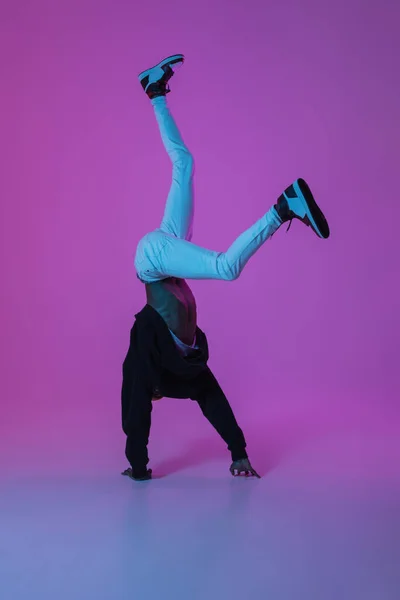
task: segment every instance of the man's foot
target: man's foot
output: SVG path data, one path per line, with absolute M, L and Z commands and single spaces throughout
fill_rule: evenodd
M 326 219 L 321 210 L 318 206 L 307 183 L 302 179 L 298 179 L 290 186 L 285 191 L 279 198 L 275 208 L 283 222 L 290 221 L 289 228 L 293 219 L 299 219 L 306 225 L 311 227 L 318 236 L 325 239 L 329 237 L 330 233 L 329 227 Z
M 145 472 L 138 474 L 133 474 L 132 468 L 127 469 L 121 473 L 123 476 L 127 476 L 132 479 L 136 481 L 146 481 L 152 479 L 152 470 L 150 469 L 146 469 Z
M 144 90 L 150 99 L 166 95 L 170 90 L 168 86 L 167 87 L 168 82 L 174 74 L 174 70 L 183 64 L 184 60 L 184 56 L 181 54 L 176 54 L 165 59 L 155 66 L 139 74 L 138 78 Z
M 233 462 L 230 468 L 231 474 L 235 477 L 239 476 L 243 474 L 247 477 L 252 476 L 259 478 L 261 478 L 259 474 L 254 470 L 248 458 L 244 459 L 241 459 Z

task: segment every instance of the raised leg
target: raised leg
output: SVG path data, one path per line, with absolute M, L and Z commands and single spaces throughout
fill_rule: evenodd
M 308 186 L 303 179 L 299 179 L 282 194 L 277 203 L 257 222 L 238 237 L 226 252 L 217 252 L 191 244 L 193 213 L 193 158 L 184 143 L 174 120 L 166 104 L 167 84 L 173 75 L 175 66 L 183 63 L 184 55 L 175 55 L 164 60 L 153 68 L 141 73 L 139 79 L 144 90 L 151 100 L 160 129 L 162 139 L 173 164 L 173 179 L 162 222 L 160 228 L 148 234 L 139 242 L 135 257 L 135 265 L 138 278 L 145 283 L 150 283 L 170 277 L 186 279 L 219 279 L 232 280 L 237 278 L 250 258 L 280 226 L 283 222 L 298 219 L 312 228 L 319 237 L 325 238 L 329 237 L 329 227 Z
M 232 280 L 237 279 L 248 261 L 265 242 L 280 226 L 282 222 L 276 210 L 273 208 L 258 221 L 236 239 L 226 252 L 219 252 L 206 249 L 196 245 L 186 240 L 176 238 L 161 231 L 150 232 L 139 243 L 135 259 L 135 265 L 139 279 L 145 283 L 149 283 L 171 277 L 186 279 L 209 279 Z
M 194 164 L 192 156 L 184 142 L 174 119 L 167 105 L 165 96 L 153 98 L 152 101 L 162 140 L 172 163 L 172 182 L 160 228 L 161 230 L 178 238 L 190 241 L 192 234 L 194 207 L 193 174 Z

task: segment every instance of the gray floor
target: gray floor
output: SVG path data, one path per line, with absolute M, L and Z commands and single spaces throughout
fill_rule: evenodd
M 394 431 L 375 431 L 374 435 L 347 431 L 315 440 L 264 473 L 262 480 L 234 479 L 228 475 L 226 462 L 216 459 L 181 469 L 171 469 L 170 474 L 139 485 L 111 471 L 89 477 L 70 474 L 19 478 L 18 474 L 2 474 L 0 503 L 0 596 L 2 600 L 38 599 L 43 600 L 196 599 L 287 600 L 399 600 L 400 593 L 400 485 L 398 437 Z

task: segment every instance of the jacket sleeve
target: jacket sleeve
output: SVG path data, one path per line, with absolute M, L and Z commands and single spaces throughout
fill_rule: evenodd
M 151 369 L 151 343 L 152 337 L 151 332 L 142 329 L 135 324 L 131 332 L 130 346 L 123 365 L 122 402 L 122 424 L 123 430 L 127 437 L 125 453 L 135 477 L 141 477 L 146 471 L 149 460 L 147 448 L 148 444 L 151 424 L 152 400 Z

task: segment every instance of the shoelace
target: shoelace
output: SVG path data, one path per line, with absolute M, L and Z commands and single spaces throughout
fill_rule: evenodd
M 289 224 L 287 228 L 286 233 L 290 230 L 293 220 L 293 219 L 294 218 L 290 219 Z M 271 238 L 275 235 L 275 231 L 272 235 L 271 233 L 270 239 L 273 239 Z

